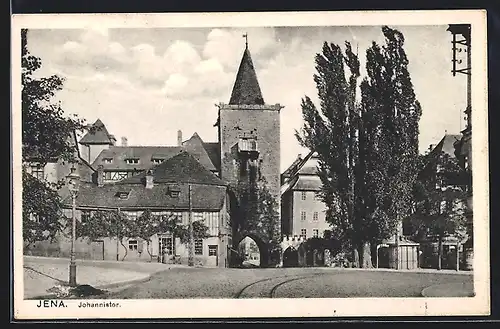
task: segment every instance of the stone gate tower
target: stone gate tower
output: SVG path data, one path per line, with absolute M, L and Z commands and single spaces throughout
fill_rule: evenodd
M 267 187 L 276 201 L 278 214 L 280 210 L 280 111 L 283 107 L 279 104 L 266 104 L 263 98 L 249 50 L 247 45 L 243 54 L 230 99 L 229 104 L 219 103 L 218 131 L 221 155 L 221 168 L 220 177 L 227 182 L 235 189 L 241 182 L 265 179 Z M 245 236 L 251 236 L 259 245 L 262 254 L 263 245 L 268 243 L 264 237 L 256 236 L 255 232 L 233 232 L 233 247 Z M 278 220 L 275 236 L 279 239 L 281 235 L 279 219 Z M 232 217 L 233 223 L 241 219 L 241 214 L 236 218 Z

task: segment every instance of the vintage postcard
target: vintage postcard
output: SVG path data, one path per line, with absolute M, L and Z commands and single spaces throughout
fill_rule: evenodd
M 12 15 L 12 126 L 14 225 L 14 313 L 16 319 L 193 318 L 484 315 L 490 313 L 486 11 L 456 11 L 429 11 L 130 14 Z

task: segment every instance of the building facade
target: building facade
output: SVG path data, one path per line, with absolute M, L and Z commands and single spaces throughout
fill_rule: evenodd
M 248 46 L 244 50 L 230 99 L 228 104 L 220 103 L 216 125 L 218 129 L 220 153 L 220 176 L 233 191 L 237 190 L 242 184 L 250 184 L 264 181 L 278 206 L 276 210 L 279 214 L 280 194 L 280 111 L 283 107 L 279 104 L 266 104 L 263 98 Z M 243 229 L 244 225 L 242 216 L 234 214 L 235 229 L 233 233 L 235 246 L 245 237 L 251 235 L 256 241 L 261 249 L 265 249 L 270 237 L 265 237 L 258 232 L 247 232 Z M 279 219 L 274 232 L 277 238 L 281 238 Z M 235 203 L 241 205 L 242 201 L 235 192 Z
M 329 230 L 330 225 L 326 220 L 326 207 L 322 200 L 317 196 L 322 184 L 317 172 L 318 159 L 314 152 L 310 152 L 307 156 L 303 158 L 299 155 L 296 160 L 282 175 L 281 199 L 282 231 L 284 236 L 293 237 L 301 237 L 303 240 L 314 237 L 324 237 L 325 231 Z
M 249 235 L 258 238 L 253 232 L 239 232 L 235 229 L 232 206 L 238 203 L 231 188 L 252 177 L 265 181 L 276 203 L 280 205 L 280 115 L 281 105 L 264 103 L 249 50 L 247 45 L 243 54 L 230 99 L 228 104 L 220 103 L 217 121 L 218 142 L 204 142 L 197 133 L 184 141 L 179 130 L 177 144 L 172 146 L 129 146 L 126 137 L 121 137 L 121 145 L 117 145 L 116 140 L 99 118 L 78 142 L 75 132 L 75 157 L 78 161 L 77 168 L 80 178 L 80 189 L 76 200 L 78 221 L 84 220 L 95 211 L 118 211 L 123 215 L 133 218 L 139 216 L 147 209 L 159 215 L 175 215 L 185 224 L 191 214 L 195 220 L 202 220 L 209 229 L 209 238 L 195 241 L 195 256 L 204 266 L 228 266 L 227 253 L 232 247 L 234 233 L 238 241 Z M 158 232 L 147 241 L 134 237 L 128 237 L 122 241 L 105 237 L 95 241 L 78 240 L 76 248 L 77 258 L 109 259 L 139 261 L 185 262 L 187 246 L 167 232 Z M 28 253 L 50 256 L 69 256 L 71 239 L 65 231 L 57 243 L 39 242 Z M 31 174 L 42 179 L 65 179 L 71 168 L 66 164 L 55 161 L 42 167 L 33 163 L 29 170 Z M 66 217 L 71 217 L 68 188 L 64 187 L 60 192 L 68 207 Z M 180 197 L 172 200 L 167 191 L 174 183 L 180 190 Z M 188 185 L 192 185 L 192 196 L 193 208 L 189 209 L 186 199 Z M 281 239 L 279 222 L 275 234 Z M 149 178 L 154 182 L 151 188 L 146 184 Z M 263 238 L 259 240 L 261 248 L 267 241 Z M 176 161 L 186 162 L 180 166 Z M 203 177 L 196 182 L 195 177 Z M 153 173 L 146 178 L 148 172 Z M 191 171 L 185 168 L 197 169 Z

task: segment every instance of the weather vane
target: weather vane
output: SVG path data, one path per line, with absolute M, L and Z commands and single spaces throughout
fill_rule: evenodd
M 248 33 L 244 33 L 243 36 L 245 39 L 246 50 L 247 48 L 248 50 Z

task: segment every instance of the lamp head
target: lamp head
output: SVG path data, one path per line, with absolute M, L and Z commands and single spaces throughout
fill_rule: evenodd
M 75 193 L 77 192 L 79 187 L 79 183 L 80 177 L 76 171 L 76 169 L 74 166 L 70 168 L 70 172 L 68 176 L 66 177 L 67 179 L 68 187 L 70 191 L 70 192 Z

